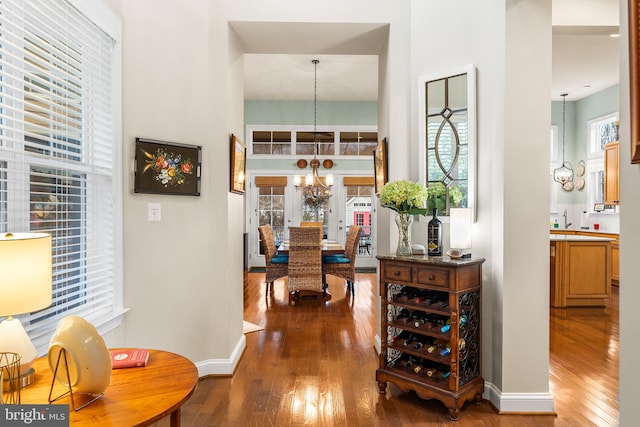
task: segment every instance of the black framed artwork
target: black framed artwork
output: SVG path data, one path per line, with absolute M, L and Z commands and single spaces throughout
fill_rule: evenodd
M 135 170 L 134 193 L 145 193 L 179 195 L 200 195 L 202 147 L 142 138 L 135 138 Z

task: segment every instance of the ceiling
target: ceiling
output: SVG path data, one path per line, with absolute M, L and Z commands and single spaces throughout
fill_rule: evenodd
M 231 24 L 247 51 L 244 58 L 246 99 L 295 100 L 312 100 L 314 92 L 314 70 L 313 59 L 320 59 L 317 68 L 318 101 L 330 100 L 377 101 L 377 55 L 386 38 L 388 27 L 384 24 L 257 23 L 236 22 Z M 619 0 L 552 0 L 553 28 L 552 87 L 550 95 L 551 100 L 561 100 L 561 93 L 568 93 L 567 101 L 575 101 L 618 83 L 619 77 L 619 39 L 609 35 L 618 32 L 619 18 Z

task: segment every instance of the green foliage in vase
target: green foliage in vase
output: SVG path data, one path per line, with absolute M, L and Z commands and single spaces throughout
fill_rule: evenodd
M 424 185 L 417 183 L 413 183 L 406 180 L 400 180 L 387 183 L 383 188 L 380 195 L 380 200 L 382 206 L 393 210 L 400 213 L 406 213 L 412 215 L 426 215 L 429 211 L 424 207 L 427 199 L 427 190 Z

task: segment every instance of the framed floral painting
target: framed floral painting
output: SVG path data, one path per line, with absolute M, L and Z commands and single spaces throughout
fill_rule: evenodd
M 231 154 L 230 168 L 231 172 L 230 183 L 230 191 L 234 193 L 244 194 L 245 190 L 245 177 L 246 155 L 246 149 L 240 138 L 233 134 L 231 134 L 230 142 L 231 142 L 230 150 Z
M 140 138 L 136 138 L 135 145 L 135 170 L 134 193 L 146 193 L 200 196 L 201 146 L 197 146 Z
M 378 144 L 375 148 L 373 153 L 374 167 L 374 187 L 375 195 L 379 195 L 387 181 L 388 168 L 387 163 L 387 141 L 385 137 Z

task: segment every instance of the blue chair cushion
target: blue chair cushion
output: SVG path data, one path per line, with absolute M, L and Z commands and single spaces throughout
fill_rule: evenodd
M 277 255 L 271 259 L 271 263 L 281 264 L 285 264 L 288 263 L 288 255 Z
M 327 256 L 323 256 L 323 263 L 331 264 L 334 263 L 347 263 L 345 264 L 351 263 L 349 259 L 342 255 L 325 255 Z

